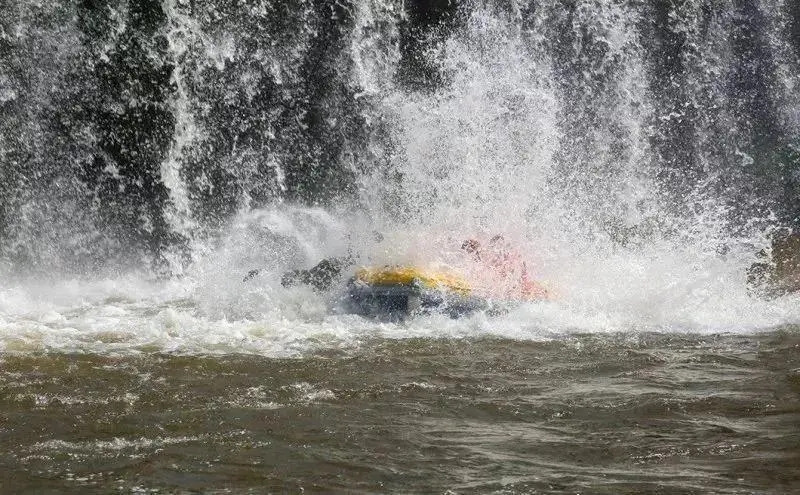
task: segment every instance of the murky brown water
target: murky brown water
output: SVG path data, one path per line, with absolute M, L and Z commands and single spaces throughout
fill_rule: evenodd
M 119 357 L 95 354 L 0 354 L 0 490 L 4 493 L 261 493 L 266 492 L 459 493 L 800 493 L 800 329 L 787 328 L 765 334 L 708 336 L 663 334 L 579 335 L 542 343 L 495 339 L 422 339 L 362 341 L 354 350 L 319 353 L 296 359 L 272 359 L 238 355 L 195 357 L 152 354 Z

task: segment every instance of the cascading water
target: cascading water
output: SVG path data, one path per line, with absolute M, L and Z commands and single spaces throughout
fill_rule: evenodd
M 346 230 L 355 237 L 374 228 L 395 234 L 396 251 L 420 250 L 420 237 L 433 240 L 419 256 L 433 258 L 470 234 L 503 232 L 521 244 L 543 278 L 556 287 L 566 314 L 594 312 L 607 324 L 714 326 L 740 322 L 742 306 L 765 306 L 750 323 L 770 326 L 791 317 L 773 304 L 750 299 L 742 280 L 770 225 L 794 223 L 798 119 L 796 14 L 788 3 L 729 2 L 639 5 L 614 2 L 424 4 L 366 0 L 347 4 L 320 2 L 250 3 L 228 8 L 211 2 L 75 3 L 46 7 L 22 2 L 3 15 L 2 45 L 3 257 L 9 273 L 79 274 L 84 279 L 124 270 L 182 273 L 185 291 L 221 283 L 198 275 L 217 262 L 216 276 L 234 282 L 253 265 L 270 265 L 272 275 L 339 250 Z M 337 218 L 335 230 L 297 253 L 303 257 L 277 263 L 270 236 L 283 236 L 257 225 L 267 211 L 293 219 L 293 203 L 323 206 Z M 254 289 L 229 286 L 231 301 Z M 219 251 L 231 248 L 249 254 L 233 260 Z M 231 228 L 244 222 L 258 235 Z M 284 297 L 271 289 L 268 300 Z

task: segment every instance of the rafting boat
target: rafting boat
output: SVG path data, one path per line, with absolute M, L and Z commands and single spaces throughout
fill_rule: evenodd
M 455 318 L 481 311 L 491 315 L 503 313 L 523 302 L 549 299 L 549 290 L 523 275 L 518 279 L 493 266 L 488 267 L 491 275 L 475 276 L 469 281 L 458 272 L 446 265 L 427 266 L 389 265 L 356 268 L 346 279 L 346 284 L 339 285 L 343 277 L 352 267 L 352 258 L 326 258 L 310 269 L 295 269 L 282 274 L 281 283 L 285 288 L 304 284 L 319 293 L 336 293 L 334 311 L 382 319 L 396 320 L 419 314 L 439 312 Z M 252 270 L 244 279 L 245 283 L 258 275 L 259 270 Z M 336 290 L 338 285 L 343 291 Z
M 408 266 L 385 266 L 383 267 L 363 267 L 358 269 L 348 282 L 345 303 L 348 311 L 354 313 L 370 317 L 397 319 L 416 314 L 438 312 L 447 314 L 454 318 L 470 314 L 476 311 L 490 310 L 494 305 L 485 298 L 475 295 L 469 283 L 457 274 L 447 271 Z

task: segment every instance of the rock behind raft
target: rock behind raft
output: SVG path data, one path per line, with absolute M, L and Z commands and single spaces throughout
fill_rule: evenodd
M 748 271 L 748 285 L 762 295 L 770 297 L 776 297 L 790 293 L 800 291 L 800 232 L 783 232 L 773 237 L 769 251 L 763 249 L 759 254 L 760 260 L 752 265 Z

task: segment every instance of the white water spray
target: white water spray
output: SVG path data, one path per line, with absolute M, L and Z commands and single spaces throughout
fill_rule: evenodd
M 170 200 L 164 213 L 174 231 L 191 241 L 198 224 L 193 218 L 192 207 L 186 185 L 180 174 L 184 151 L 202 132 L 195 121 L 191 109 L 191 97 L 184 72 L 184 60 L 188 51 L 197 42 L 195 38 L 199 29 L 188 14 L 184 11 L 187 7 L 184 2 L 177 0 L 164 0 L 162 6 L 168 20 L 168 26 L 166 36 L 174 65 L 171 81 L 176 89 L 172 104 L 176 122 L 172 145 L 170 147 L 166 158 L 161 166 L 161 180 L 169 192 Z M 180 265 L 174 262 L 175 268 Z

